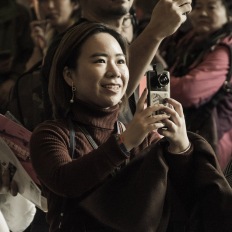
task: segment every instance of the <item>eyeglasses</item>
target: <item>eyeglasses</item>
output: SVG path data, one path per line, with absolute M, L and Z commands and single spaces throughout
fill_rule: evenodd
M 129 14 L 125 16 L 123 20 L 123 27 L 127 28 L 128 26 L 129 28 L 132 24 L 132 20 L 134 20 L 132 18 L 133 16 Z
M 137 25 L 137 20 L 136 15 L 134 11 L 132 11 L 125 16 L 124 15 L 123 23 L 123 27 L 125 28 L 129 28 L 127 27 L 133 26 L 134 30 Z

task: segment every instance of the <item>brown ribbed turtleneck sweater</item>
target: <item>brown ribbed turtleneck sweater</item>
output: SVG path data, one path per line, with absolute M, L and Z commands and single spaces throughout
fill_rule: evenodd
M 31 157 L 34 168 L 45 190 L 49 205 L 48 221 L 52 224 L 57 224 L 56 220 L 63 200 L 63 196 L 74 198 L 79 198 L 95 187 L 99 184 L 127 159 L 125 155 L 120 149 L 113 134 L 118 132 L 115 129 L 115 124 L 117 120 L 119 112 L 119 105 L 115 106 L 109 109 L 102 109 L 91 106 L 83 102 L 79 101 L 73 104 L 71 112 L 71 116 L 74 126 L 78 123 L 84 125 L 92 137 L 99 147 L 98 149 L 94 150 L 83 134 L 78 128 L 75 128 L 75 135 L 76 149 L 75 151 L 77 158 L 72 161 L 69 154 L 69 129 L 67 121 L 63 120 L 51 121 L 47 121 L 41 124 L 35 129 L 31 138 Z M 151 141 L 146 140 L 132 155 L 140 150 L 145 148 Z M 157 140 L 160 138 L 158 134 L 153 134 L 150 140 Z M 56 218 L 54 222 L 54 217 Z

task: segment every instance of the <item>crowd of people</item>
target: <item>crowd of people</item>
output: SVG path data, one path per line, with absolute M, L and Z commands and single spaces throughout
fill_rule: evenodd
M 0 191 L 0 230 L 4 232 L 13 231 L 41 232 L 72 231 L 142 231 L 185 231 L 226 232 L 232 231 L 232 191 L 231 187 L 232 133 L 232 117 L 231 92 L 217 105 L 217 148 L 212 147 L 205 137 L 190 131 L 186 127 L 188 120 L 186 113 L 188 109 L 198 110 L 202 106 L 210 101 L 225 82 L 230 68 L 230 52 L 222 43 L 232 47 L 231 33 L 232 5 L 229 0 L 163 0 L 155 1 L 125 0 L 119 1 L 103 0 L 43 0 L 25 1 L 23 5 L 14 0 L 10 0 L 0 7 L 0 14 L 4 16 L 0 23 L 0 45 L 2 56 L 0 63 L 0 113 L 4 114 L 9 111 L 28 129 L 33 132 L 30 142 L 30 153 L 32 164 L 48 202 L 48 213 L 43 212 L 25 199 L 15 197 L 19 183 L 9 182 L 9 172 L 0 165 Z M 155 62 L 161 62 L 170 75 L 171 98 L 164 99 L 169 106 L 158 104 L 146 107 L 147 87 L 140 95 L 137 91 L 145 74 Z M 27 213 L 10 214 L 15 205 L 14 201 L 19 201 Z M 3 35 L 15 39 L 7 41 Z M 28 23 L 17 25 L 23 20 Z M 231 83 L 226 83 L 229 90 Z

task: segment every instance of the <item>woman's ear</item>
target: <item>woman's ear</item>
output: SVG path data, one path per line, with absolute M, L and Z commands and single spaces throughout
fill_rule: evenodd
M 73 82 L 72 78 L 71 71 L 67 66 L 65 66 L 63 72 L 63 76 L 65 81 L 68 85 L 72 87 Z

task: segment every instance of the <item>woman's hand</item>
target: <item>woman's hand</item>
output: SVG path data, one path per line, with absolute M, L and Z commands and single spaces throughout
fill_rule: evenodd
M 169 118 L 170 117 L 167 113 L 156 115 L 154 112 L 161 110 L 161 111 L 168 107 L 164 106 L 163 104 L 159 104 L 145 108 L 144 110 L 144 106 L 146 101 L 148 91 L 149 90 L 145 89 L 140 98 L 137 104 L 136 112 L 133 119 L 131 121 L 128 125 L 126 130 L 122 134 L 124 144 L 128 151 L 137 146 L 140 145 L 145 138 L 148 134 L 148 133 L 152 131 L 163 127 L 164 125 L 162 121 Z
M 180 103 L 170 98 L 166 99 L 166 102 L 171 106 L 166 106 L 162 104 L 158 104 L 148 107 L 145 110 L 144 107 L 148 91 L 145 89 L 137 104 L 137 109 L 133 119 L 128 125 L 126 130 L 122 134 L 124 144 L 128 151 L 137 146 L 140 145 L 145 138 L 148 134 L 150 132 L 158 129 L 158 132 L 165 137 L 166 137 L 170 144 L 169 151 L 173 153 L 179 153 L 183 151 L 188 148 L 189 144 L 189 140 L 187 134 L 184 116 L 183 109 Z M 162 114 L 156 114 L 157 110 L 163 112 Z
M 190 143 L 187 134 L 185 120 L 182 105 L 178 102 L 172 98 L 168 98 L 167 100 L 166 98 L 166 102 L 171 105 L 171 107 L 167 107 L 162 110 L 169 115 L 170 115 L 170 118 L 162 120 L 163 124 L 164 123 L 165 127 L 163 128 L 158 129 L 158 132 L 165 137 L 166 137 L 170 144 L 168 150 L 173 153 L 178 153 L 182 152 L 187 149 Z
M 0 161 L 0 194 L 4 194 L 10 192 L 12 196 L 16 196 L 18 193 L 18 187 L 17 183 L 13 180 L 11 180 L 10 176 L 10 172 L 8 167 L 5 166 L 7 165 L 3 162 L 1 163 Z

